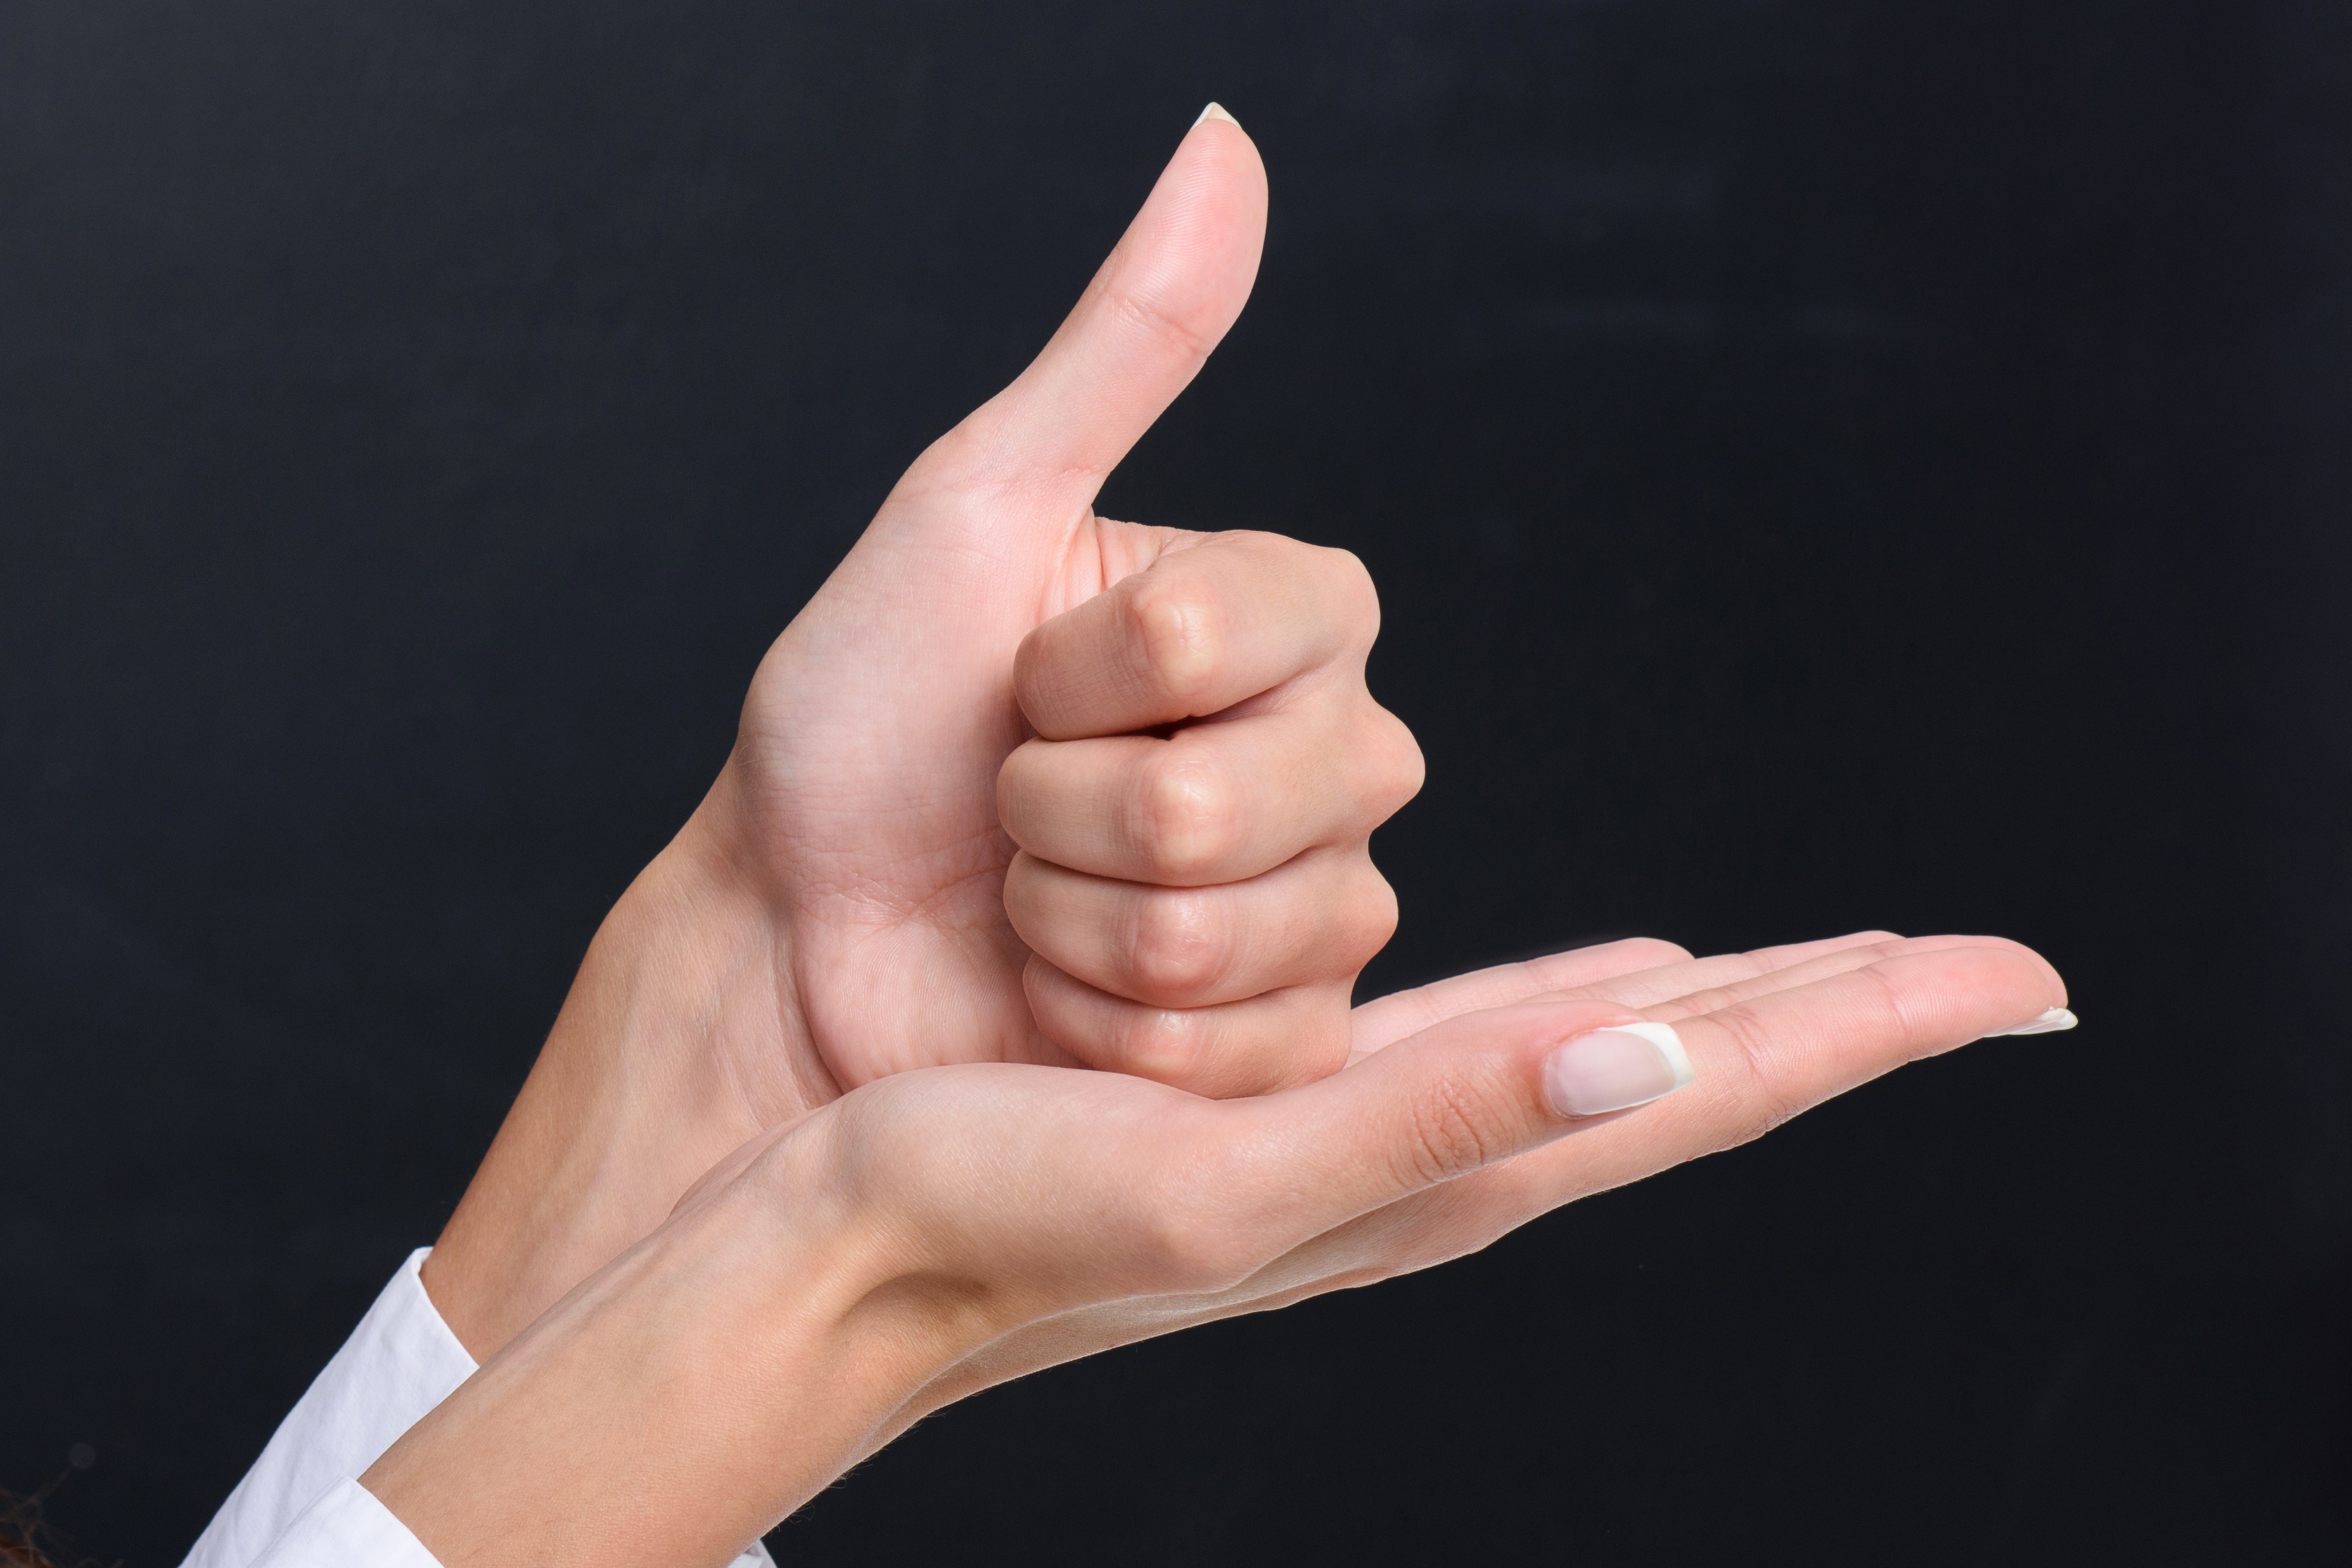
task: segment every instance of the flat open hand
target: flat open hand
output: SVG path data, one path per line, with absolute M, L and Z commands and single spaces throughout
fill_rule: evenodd
M 1126 1342 L 1422 1268 L 1467 1251 L 1559 1205 L 1742 1141 L 1903 1062 L 2041 1019 L 2065 999 L 2058 976 L 2031 951 L 1991 938 L 1899 939 L 1876 934 L 1730 957 L 1692 961 L 1639 944 L 1465 977 L 1363 1009 L 1356 1061 L 1333 1077 L 1261 1098 L 1211 1100 L 1129 1076 L 1002 1063 L 948 1067 L 880 1080 L 748 1146 L 685 1202 L 674 1219 L 541 1321 L 385 1455 L 362 1480 L 451 1568 L 556 1558 L 585 1567 L 638 1561 L 649 1538 L 677 1563 L 719 1563 L 920 1415 L 992 1382 Z M 1693 1075 L 1679 1093 L 1675 1056 L 1624 1026 L 1664 1022 L 1675 1031 Z

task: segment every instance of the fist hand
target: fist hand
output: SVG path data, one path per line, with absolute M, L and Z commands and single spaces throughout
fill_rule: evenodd
M 518 1103 L 427 1265 L 427 1288 L 478 1360 L 660 1220 L 692 1181 L 732 1148 L 862 1086 L 916 1068 L 990 1061 L 1117 1068 L 1207 1095 L 1238 1095 L 1327 1075 L 1346 1058 L 1349 982 L 1393 925 L 1393 901 L 1365 856 L 1366 836 L 1418 786 L 1418 752 L 1362 686 L 1379 610 L 1353 558 L 1261 534 L 1201 535 L 1099 519 L 1091 506 L 1107 476 L 1202 367 L 1248 298 L 1265 232 L 1266 185 L 1255 146 L 1227 118 L 1196 123 L 1068 318 L 1023 373 L 915 460 L 845 559 L 772 646 L 752 680 L 730 758 L 693 818 L 609 915 Z
M 714 1033 L 755 1125 L 909 1068 L 982 1061 L 1105 1066 L 1214 1096 L 1255 1092 L 1325 1075 L 1346 1060 L 1350 981 L 1394 925 L 1394 902 L 1366 854 L 1368 834 L 1419 787 L 1421 760 L 1409 735 L 1366 694 L 1362 666 L 1379 622 L 1370 581 L 1352 557 L 1264 534 L 1195 534 L 1099 519 L 1091 504 L 1107 476 L 1201 367 L 1247 298 L 1263 239 L 1266 188 L 1255 147 L 1229 119 L 1197 123 L 1067 319 L 1020 377 L 917 459 L 847 559 L 772 647 L 752 685 L 733 757 L 698 823 L 711 862 L 740 868 L 775 929 L 752 972 L 772 988 Z
M 1014 929 L 1033 952 L 1024 969 L 1025 995 L 1042 1034 L 1081 1061 L 1219 1097 L 1263 1092 L 1329 1074 L 1348 1060 L 1352 981 L 1395 928 L 1396 899 L 1369 858 L 1369 834 L 1420 789 L 1423 759 L 1408 730 L 1369 695 L 1363 668 L 1380 618 L 1371 580 L 1353 556 L 1266 534 L 1234 533 L 1169 538 L 1150 563 L 1028 634 L 1014 661 L 1015 696 L 1035 736 L 1013 752 L 996 779 L 1000 821 L 1019 849 L 1007 872 L 1003 899 Z

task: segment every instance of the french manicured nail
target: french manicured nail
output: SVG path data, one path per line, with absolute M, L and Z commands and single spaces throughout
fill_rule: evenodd
M 1695 1074 L 1675 1030 L 1663 1023 L 1640 1022 L 1620 1025 L 1576 1037 L 1553 1049 L 1542 1066 L 1544 1092 L 1551 1110 L 1564 1117 L 1585 1117 L 1629 1108 L 1653 1101 L 1691 1082 Z
M 2053 1008 L 2014 1028 L 1995 1032 L 1990 1038 L 2033 1035 L 2067 1030 L 2075 1028 L 2080 1020 L 2066 1008 Z
M 1212 101 L 1203 110 L 1194 122 L 1196 129 L 1199 124 L 1213 119 L 1223 120 L 1239 127 L 1237 120 L 1217 102 Z

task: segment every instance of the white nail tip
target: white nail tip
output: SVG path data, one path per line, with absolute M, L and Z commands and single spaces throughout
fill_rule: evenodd
M 1548 1105 L 1557 1115 L 1571 1119 L 1605 1114 L 1648 1103 L 1690 1083 L 1694 1073 L 1676 1031 L 1663 1024 L 1636 1023 L 1599 1029 L 1563 1041 L 1548 1053 L 1543 1068 L 1543 1093 Z
M 2076 1028 L 2080 1019 L 2065 1008 L 2053 1008 L 2014 1028 L 1996 1032 L 1991 1038 L 2034 1035 L 2068 1030 Z
M 1212 101 L 1203 110 L 1194 122 L 1194 127 L 1213 119 L 1222 120 L 1239 128 L 1239 121 L 1217 102 Z
M 1695 1071 L 1677 1032 L 1670 1025 L 1655 1022 L 1637 1022 L 1610 1026 L 1606 1032 L 1628 1034 L 1645 1040 L 1657 1049 L 1672 1069 L 1675 1078 L 1673 1088 L 1677 1090 L 1691 1083 L 1695 1078 Z

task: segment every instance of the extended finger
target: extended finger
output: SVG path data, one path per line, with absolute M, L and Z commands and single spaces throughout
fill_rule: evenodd
M 1355 682 L 1379 628 L 1378 599 L 1369 575 L 1354 555 L 1266 533 L 1231 531 L 1166 554 L 1031 632 L 1015 653 L 1015 694 L 1023 711 L 1041 737 L 1056 740 L 1119 734 L 1216 714 L 1332 664 Z
M 1317 982 L 1349 982 L 1395 930 L 1397 905 L 1392 890 L 1360 850 L 1311 852 L 1248 881 L 1196 888 L 1173 888 L 1095 877 L 1017 852 L 1005 876 L 1004 904 L 1016 932 L 1034 952 L 1071 976 L 1106 992 L 1160 1008 L 1195 1008 L 1239 1000 L 1265 991 Z
M 1898 953 L 1854 969 L 1672 1023 L 1695 1069 L 1692 1086 L 1528 1161 L 1526 1193 L 1547 1208 L 1750 1140 L 1824 1101 L 1900 1066 L 2018 1025 L 2065 1002 L 2064 984 L 2042 956 L 2011 943 L 1955 940 L 1953 945 Z
M 1912 946 L 1911 940 L 1885 933 L 1863 933 L 1811 943 L 1717 956 L 1653 970 L 1613 977 L 1564 994 L 1577 998 L 1608 1000 L 1641 1009 L 1649 1019 L 1664 1020 L 1706 1011 L 1735 1000 L 1791 987 L 1865 966 Z M 1960 938 L 1927 938 L 1922 943 L 1949 945 Z M 1717 998 L 1711 1004 L 1696 998 Z
M 1476 1249 L 1548 1210 L 1753 1139 L 1805 1110 L 1904 1064 L 2011 1028 L 2066 1001 L 2063 984 L 2040 955 L 2012 944 L 1967 943 L 1906 953 L 1673 1025 L 1695 1072 L 1690 1086 L 1624 1113 L 1573 1124 L 1575 1137 L 1547 1135 L 1538 1109 L 1509 1100 L 1513 1089 L 1539 1093 L 1540 1066 L 1531 1061 L 1554 1026 L 1538 1022 L 1546 1003 L 1461 1015 L 1350 1068 L 1327 1083 L 1264 1103 L 1267 1112 L 1289 1101 L 1355 1088 L 1349 1081 L 1435 1053 L 1462 1057 L 1462 1078 L 1430 1072 L 1402 1102 L 1437 1132 L 1392 1134 L 1401 1147 L 1434 1141 L 1454 1153 L 1430 1169 L 1464 1168 L 1461 1181 L 1389 1180 L 1401 1197 L 1335 1225 L 1257 1271 L 1214 1316 L 1329 1288 L 1335 1276 L 1361 1280 L 1418 1269 Z M 1623 1016 L 1584 1002 L 1580 1026 L 1591 1029 Z
M 1254 877 L 1317 845 L 1360 842 L 1416 792 L 1423 777 L 1420 751 L 1401 722 L 1360 695 L 1357 701 L 1274 711 L 1189 727 L 1170 737 L 1124 736 L 1066 741 L 1032 740 L 1014 749 L 999 772 L 999 821 L 1018 845 L 1040 859 L 1101 877 L 1171 886 L 1195 886 Z
M 1357 1009 L 1356 1051 L 1366 1054 L 1444 1019 L 1471 1011 L 1549 997 L 1611 1000 L 1645 1008 L 1683 994 L 1801 963 L 1820 954 L 1892 940 L 1889 933 L 1865 933 L 1696 959 L 1679 946 L 1649 938 L 1634 938 L 1467 973 L 1378 999 Z
M 2005 943 L 1919 949 L 1789 991 L 1680 1026 L 1697 1073 L 1691 1088 L 1622 1115 L 1564 1124 L 1543 1095 L 1544 1061 L 1559 1040 L 1606 1030 L 1630 1015 L 1601 1003 L 1538 1003 L 1459 1016 L 1308 1090 L 1221 1107 L 1207 1124 L 1207 1158 L 1193 1150 L 1161 1173 L 1155 1221 L 1166 1249 L 1192 1276 L 1179 1294 L 1119 1301 L 1110 1331 L 1079 1314 L 1007 1335 L 958 1375 L 974 1388 L 1097 1348 L 1426 1267 L 1481 1248 L 1552 1207 L 1745 1140 L 1798 1111 L 1907 1061 L 2012 1026 L 2065 1000 L 2063 986 L 2036 955 Z
M 1668 1022 L 1720 1011 L 1778 991 L 1786 990 L 1872 967 L 1895 957 L 1965 947 L 2007 948 L 2042 968 L 2053 988 L 2063 989 L 2056 974 L 2038 954 L 2021 945 L 1999 937 L 1948 936 L 1906 938 L 1880 934 L 1871 940 L 1845 943 L 1797 962 L 1784 963 L 1747 975 L 1729 973 L 1706 976 L 1705 984 L 1676 988 L 1670 993 L 1645 998 L 1611 997 L 1641 1007 L 1648 1019 Z

